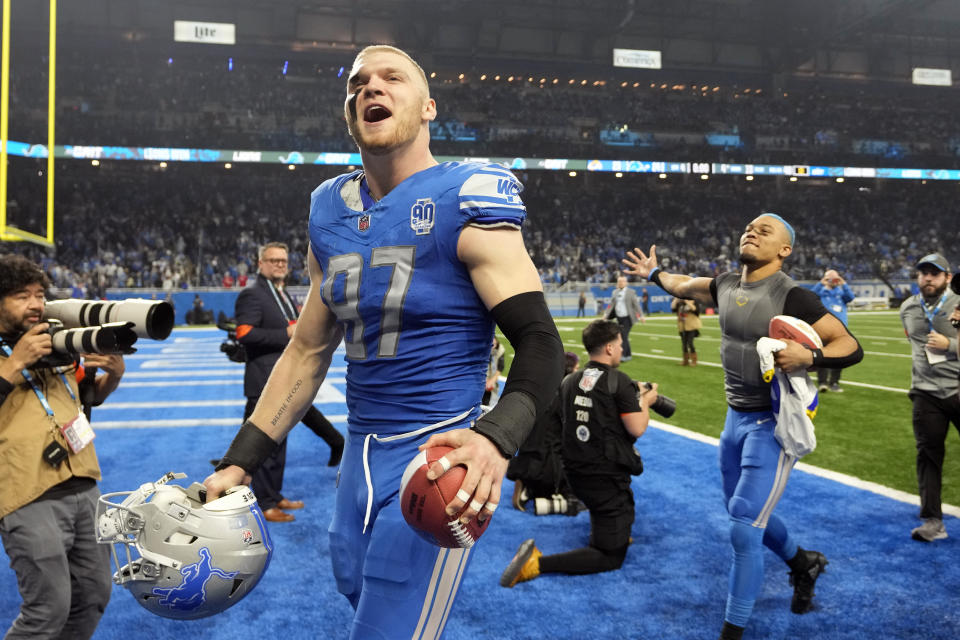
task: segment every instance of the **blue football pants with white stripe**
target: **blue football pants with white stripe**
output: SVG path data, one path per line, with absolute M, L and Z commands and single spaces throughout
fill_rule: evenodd
M 350 638 L 363 640 L 407 638 L 429 640 L 441 637 L 470 558 L 470 550 L 440 548 L 419 537 L 404 520 L 399 504 L 399 488 L 403 471 L 417 453 L 417 448 L 433 433 L 427 433 L 407 441 L 383 442 L 370 438 L 367 460 L 373 492 L 369 518 L 366 514 L 369 497 L 364 465 L 364 434 L 350 431 L 341 464 L 334 515 L 329 530 L 331 560 L 339 591 L 346 596 L 355 610 Z M 450 428 L 469 426 L 468 422 Z
M 725 620 L 740 627 L 745 627 L 761 587 L 763 578 L 763 546 L 768 547 L 785 562 L 796 555 L 797 549 L 784 523 L 773 511 L 782 494 L 795 460 L 785 454 L 774 437 L 775 417 L 772 411 L 744 412 L 729 408 L 720 441 L 719 458 L 724 496 L 730 520 L 730 538 L 733 549 L 733 563 L 730 574 Z

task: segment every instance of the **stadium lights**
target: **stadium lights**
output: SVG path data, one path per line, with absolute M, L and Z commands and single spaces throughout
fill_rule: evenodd
M 577 172 L 575 171 L 570 171 L 568 175 L 571 177 L 575 177 L 577 176 Z
M 748 175 L 744 177 L 746 181 L 752 181 L 754 180 L 754 176 L 752 175 Z
M 296 167 L 294 164 L 291 164 L 287 166 L 288 170 L 293 171 L 297 168 Z
M 430 77 L 432 79 L 436 78 L 436 72 L 431 72 Z
M 703 180 L 707 180 L 709 179 L 709 175 L 707 174 L 701 174 L 700 179 Z
M 635 82 L 632 86 L 635 88 L 639 87 L 639 82 Z
M 660 89 L 663 90 L 665 90 L 667 88 L 667 84 L 665 83 L 664 83 L 660 85 Z
M 571 85 L 575 83 L 575 79 L 573 79 L 571 78 L 568 82 L 568 84 L 572 84 Z
M 165 162 L 160 162 L 159 166 L 164 169 L 167 168 L 167 163 Z
M 99 166 L 100 164 L 99 160 L 95 159 L 94 158 L 91 162 L 91 165 L 94 166 Z
M 667 174 L 663 173 L 661 173 L 657 176 L 660 177 L 658 178 L 662 180 L 667 178 Z
M 225 162 L 224 168 L 229 170 L 230 169 L 232 168 L 232 163 L 228 163 L 230 162 L 226 163 Z
M 514 80 L 514 76 L 509 76 L 508 80 L 506 81 L 511 82 Z
M 481 82 L 482 81 L 486 80 L 487 77 L 486 74 L 482 74 L 480 77 Z
M 546 78 L 544 77 L 542 77 L 539 82 L 540 84 L 544 84 L 546 82 Z
M 656 84 L 655 83 L 651 83 L 650 86 L 650 88 L 656 88 Z
M 532 83 L 534 80 L 535 79 L 531 76 L 529 76 L 527 80 Z
M 788 179 L 792 182 L 797 182 L 798 180 L 799 179 L 795 176 L 792 176 Z
M 585 79 L 581 81 L 581 85 L 586 85 L 588 81 Z
M 616 172 L 615 175 L 616 178 L 621 178 L 623 177 L 623 173 L 621 172 Z
M 836 180 L 837 183 L 842 183 L 846 180 L 842 177 L 837 177 Z
M 501 77 L 500 75 L 496 75 L 494 78 L 494 80 L 499 81 Z
M 715 86 L 714 88 L 713 86 L 713 92 L 715 92 L 719 91 L 720 87 L 719 86 Z
M 558 78 L 555 78 L 552 80 L 552 84 L 558 84 L 559 80 Z
M 762 89 L 757 89 L 754 93 L 758 95 L 762 93 Z
M 465 74 L 461 73 L 460 73 L 458 77 L 459 80 L 463 80 L 465 78 Z

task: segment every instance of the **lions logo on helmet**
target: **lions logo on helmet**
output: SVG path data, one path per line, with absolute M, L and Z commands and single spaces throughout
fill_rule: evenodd
M 262 513 L 251 490 L 244 486 L 232 488 L 221 498 L 205 504 L 202 484 L 194 483 L 186 488 L 166 483 L 173 479 L 187 477 L 181 473 L 169 473 L 156 482 L 145 484 L 135 491 L 107 493 L 100 497 L 97 508 L 98 542 L 112 545 L 113 560 L 117 570 L 113 577 L 114 582 L 128 589 L 140 605 L 158 616 L 179 619 L 196 619 L 216 614 L 237 603 L 256 586 L 268 566 L 273 550 Z M 118 548 L 126 562 L 122 563 Z

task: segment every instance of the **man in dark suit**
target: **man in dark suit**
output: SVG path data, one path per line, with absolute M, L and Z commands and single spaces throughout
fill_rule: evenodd
M 244 379 L 244 393 L 247 398 L 244 421 L 250 416 L 273 368 L 293 333 L 298 313 L 295 304 L 283 285 L 288 272 L 288 248 L 283 242 L 269 242 L 259 249 L 258 275 L 254 284 L 244 289 L 237 298 L 235 308 L 237 340 L 245 347 L 247 358 Z M 287 500 L 281 493 L 286 451 L 285 438 L 254 475 L 251 485 L 266 519 L 275 522 L 294 521 L 294 516 L 286 511 L 303 508 L 304 502 Z M 339 464 L 344 445 L 343 436 L 312 404 L 302 419 L 303 423 L 327 442 L 331 449 L 328 467 Z
M 619 323 L 622 340 L 622 361 L 630 361 L 632 354 L 629 339 L 629 334 L 633 324 L 639 319 L 645 323 L 645 316 L 639 304 L 636 292 L 631 288 L 627 287 L 627 281 L 624 276 L 620 276 L 617 281 L 617 287 L 612 293 L 609 307 L 605 316 L 606 319 L 614 319 Z

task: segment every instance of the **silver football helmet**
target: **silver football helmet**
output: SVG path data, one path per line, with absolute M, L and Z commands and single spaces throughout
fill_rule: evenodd
M 156 482 L 145 484 L 135 491 L 106 493 L 99 500 L 97 510 L 97 540 L 103 544 L 110 544 L 115 567 L 114 582 L 127 588 L 141 606 L 160 616 L 178 619 L 196 619 L 216 614 L 237 603 L 255 587 L 268 566 L 273 548 L 262 513 L 251 490 L 245 486 L 234 487 L 220 498 L 205 504 L 205 488 L 197 482 L 186 488 L 167 482 L 187 475 L 171 472 Z

